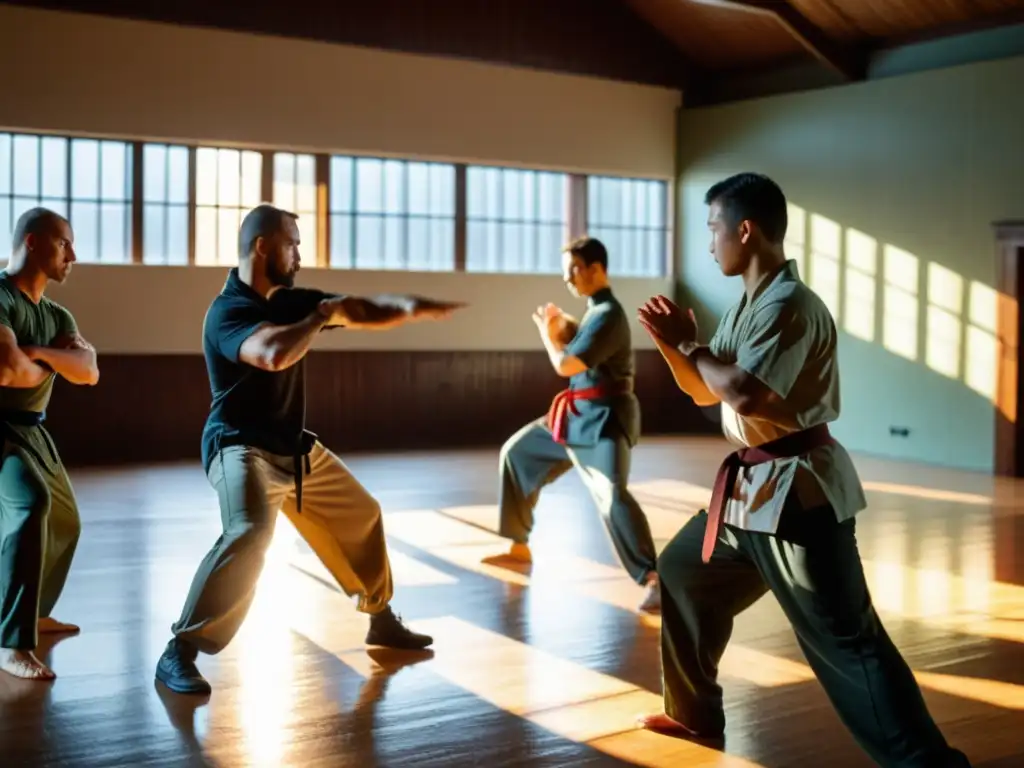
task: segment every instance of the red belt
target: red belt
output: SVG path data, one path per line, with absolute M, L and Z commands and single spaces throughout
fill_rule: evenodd
M 731 492 L 741 469 L 780 459 L 800 456 L 812 450 L 835 442 L 826 424 L 821 424 L 757 446 L 740 449 L 728 455 L 718 470 L 708 511 L 708 521 L 702 549 L 702 559 L 706 564 L 710 559 L 724 522 L 726 498 Z
M 593 400 L 627 393 L 631 391 L 628 381 L 620 381 L 609 384 L 603 383 L 592 387 L 576 390 L 567 389 L 558 393 L 553 399 L 547 415 L 547 424 L 556 443 L 566 444 L 568 426 L 568 412 L 579 415 L 575 405 L 577 400 Z

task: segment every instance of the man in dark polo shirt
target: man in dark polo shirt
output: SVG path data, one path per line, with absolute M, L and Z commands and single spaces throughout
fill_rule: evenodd
M 573 338 L 566 343 L 563 312 L 552 305 L 538 309 L 533 317 L 556 374 L 568 378 L 568 389 L 556 396 L 548 416 L 526 425 L 505 442 L 500 455 L 500 535 L 513 541 L 508 553 L 487 562 L 530 562 L 533 557 L 526 542 L 534 524 L 534 509 L 541 490 L 575 465 L 600 510 L 616 552 L 629 575 L 645 589 L 639 610 L 655 613 L 660 610 L 655 548 L 646 516 L 627 488 L 632 450 L 640 436 L 640 407 L 633 391 L 634 365 L 629 324 L 625 311 L 613 294 L 607 274 L 608 256 L 604 245 L 596 238 L 584 237 L 572 242 L 563 252 L 564 280 L 571 294 L 587 298 L 588 307 Z
M 211 688 L 195 664 L 198 652 L 217 654 L 236 634 L 251 604 L 279 509 L 283 510 L 347 595 L 357 598 L 357 609 L 370 615 L 367 644 L 420 650 L 432 644 L 432 638 L 407 629 L 390 607 L 393 589 L 380 506 L 343 463 L 305 429 L 304 358 L 317 334 L 328 327 L 387 329 L 412 320 L 448 317 L 459 305 L 403 295 L 370 299 L 292 287 L 299 264 L 299 234 L 295 215 L 265 204 L 250 211 L 241 224 L 238 264 L 209 308 L 204 325 L 204 350 L 212 393 L 212 407 L 202 436 L 203 467 L 219 498 L 224 531 L 198 568 L 179 620 L 172 627 L 173 636 L 157 665 L 156 678 L 178 693 L 209 693 Z

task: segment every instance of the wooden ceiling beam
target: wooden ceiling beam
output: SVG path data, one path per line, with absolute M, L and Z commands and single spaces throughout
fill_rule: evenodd
M 840 43 L 830 38 L 818 27 L 786 0 L 687 0 L 691 2 L 728 8 L 740 11 L 772 16 L 794 36 L 810 53 L 851 82 L 865 79 L 867 75 L 868 57 L 866 53 L 853 46 Z

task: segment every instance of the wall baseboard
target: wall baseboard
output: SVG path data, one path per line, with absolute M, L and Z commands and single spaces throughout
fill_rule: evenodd
M 313 351 L 307 362 L 307 426 L 336 452 L 408 450 L 498 445 L 527 421 L 542 415 L 564 382 L 552 372 L 545 353 L 537 351 L 465 352 Z M 54 389 L 46 423 L 67 466 L 97 466 L 199 459 L 201 433 L 211 399 L 202 355 L 101 355 L 101 382 L 95 387 L 74 387 L 59 379 Z M 720 426 L 677 389 L 657 350 L 636 350 L 637 394 L 643 411 L 643 434 L 717 434 Z

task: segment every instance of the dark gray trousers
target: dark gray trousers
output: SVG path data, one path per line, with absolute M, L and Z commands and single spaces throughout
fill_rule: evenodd
M 914 675 L 887 634 L 873 606 L 865 578 L 855 538 L 855 520 L 838 522 L 831 507 L 805 510 L 787 504 L 776 535 L 748 532 L 725 525 L 710 563 L 701 562 L 701 547 L 708 517 L 704 511 L 690 519 L 661 553 L 658 564 L 662 601 L 662 656 L 665 714 L 692 729 L 711 735 L 721 734 L 724 724 L 722 690 L 716 679 L 718 666 L 732 632 L 734 617 L 771 590 L 794 628 L 801 649 L 844 724 L 869 756 L 885 768 L 941 768 L 970 766 L 965 755 L 947 744 L 927 709 Z
M 525 544 L 534 525 L 534 510 L 541 490 L 575 466 L 591 494 L 602 516 L 616 552 L 627 572 L 639 584 L 645 583 L 648 575 L 656 569 L 656 551 L 646 516 L 627 488 L 632 450 L 624 436 L 603 438 L 593 447 L 566 446 L 555 442 L 549 429 L 539 420 L 523 427 L 506 442 L 500 452 L 500 536 Z

